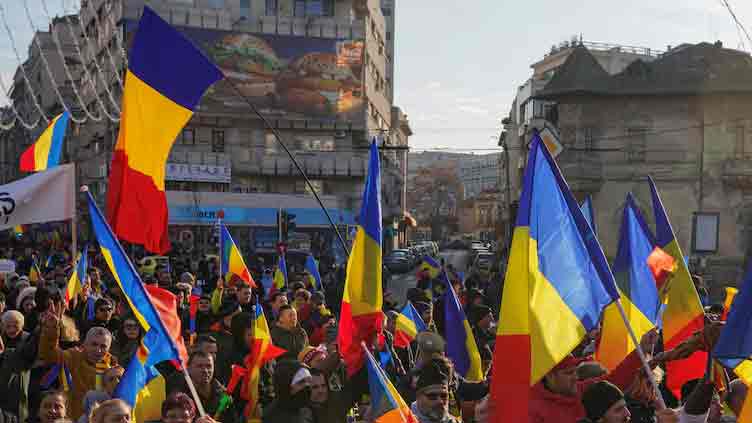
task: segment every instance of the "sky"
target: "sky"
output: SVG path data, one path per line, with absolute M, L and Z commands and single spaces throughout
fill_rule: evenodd
M 462 150 L 483 154 L 496 149 L 502 118 L 507 116 L 518 86 L 524 83 L 531 75 L 530 65 L 543 57 L 553 45 L 580 35 L 587 41 L 646 47 L 663 50 L 669 45 L 721 40 L 726 47 L 751 51 L 752 44 L 737 28 L 721 0 L 583 0 L 575 3 L 557 0 L 510 1 L 506 0 L 396 0 L 395 103 L 408 115 L 414 134 L 409 141 L 413 150 L 437 149 Z M 44 2 L 51 14 L 59 14 L 64 7 L 70 13 L 79 0 L 0 0 L 21 58 L 25 59 L 32 32 L 23 5 L 28 4 L 35 28 L 46 27 L 48 20 L 42 6 Z M 0 77 L 7 86 L 17 63 L 7 32 L 0 20 Z M 748 0 L 727 0 L 740 21 L 752 34 L 752 3 Z

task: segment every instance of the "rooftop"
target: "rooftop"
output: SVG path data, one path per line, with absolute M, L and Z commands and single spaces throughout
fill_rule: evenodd
M 609 75 L 600 65 L 585 45 L 578 45 L 559 70 L 535 98 L 552 99 L 567 95 L 696 95 L 729 92 L 752 92 L 752 58 L 749 54 L 736 50 L 724 48 L 720 42 L 713 44 L 704 42 L 697 44 L 684 44 L 661 55 L 658 59 L 648 62 L 638 59 L 633 62 L 623 71 L 614 75 Z

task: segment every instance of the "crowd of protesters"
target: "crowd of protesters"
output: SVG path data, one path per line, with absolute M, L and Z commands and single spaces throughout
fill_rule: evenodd
M 171 290 L 178 299 L 184 341 L 190 353 L 185 366 L 207 416 L 200 417 L 185 375 L 168 362 L 157 366 L 166 381 L 167 398 L 161 406 L 161 419 L 168 423 L 213 422 L 315 423 L 371 421 L 368 378 L 366 369 L 348 378 L 337 345 L 337 324 L 346 271 L 341 266 L 322 269 L 323 287 L 317 287 L 310 274 L 291 272 L 287 287 L 267 295 L 259 282 L 275 271 L 261 263 L 251 266 L 255 289 L 237 280 L 224 281 L 217 276 L 217 261 L 210 259 L 174 256 L 172 268 L 160 267 L 141 275 L 143 282 Z M 16 272 L 1 275 L 0 317 L 0 423 L 68 421 L 110 423 L 131 419 L 130 406 L 112 396 L 127 367 L 138 352 L 143 330 L 100 255 L 94 248 L 90 248 L 88 278 L 80 295 L 68 303 L 64 289 L 72 270 L 72 256 L 62 247 L 15 246 L 2 249 L 0 255 L 16 262 Z M 370 346 L 419 423 L 486 422 L 494 407 L 489 395 L 498 309 L 502 293 L 503 276 L 498 269 L 486 277 L 471 272 L 466 276 L 449 264 L 444 267 L 466 314 L 478 348 L 485 377 L 480 383 L 463 380 L 446 354 L 443 301 L 446 285 L 438 279 L 432 281 L 429 270 L 417 270 L 417 286 L 407 291 L 407 298 L 397 302 L 387 291 L 384 303 L 385 334 Z M 681 404 L 665 389 L 663 398 L 670 407 L 663 410 L 636 353 L 628 358 L 611 374 L 591 358 L 598 335 L 594 331 L 573 354 L 553 368 L 531 391 L 530 413 L 530 422 L 560 423 L 596 422 L 732 422 L 746 395 L 746 386 L 735 380 L 720 394 L 709 377 L 687 383 Z M 251 325 L 256 307 L 263 306 L 273 344 L 286 352 L 261 368 L 258 410 L 249 410 L 240 389 L 228 390 L 235 366 L 245 366 L 250 349 Z M 428 328 L 404 349 L 394 346 L 395 322 L 405 300 L 411 301 Z M 656 353 L 652 362 L 660 382 L 662 358 L 659 335 L 650 331 L 642 340 L 643 350 Z M 190 331 L 189 297 L 199 295 L 194 332 Z M 687 350 L 705 348 L 715 340 L 709 324 L 701 345 L 687 345 Z M 503 367 L 493 377 L 504 377 Z

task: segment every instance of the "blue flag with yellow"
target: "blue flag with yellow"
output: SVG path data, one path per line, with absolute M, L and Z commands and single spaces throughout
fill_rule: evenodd
M 479 351 L 471 328 L 464 311 L 445 272 L 442 275 L 446 284 L 446 291 L 444 300 L 445 316 L 446 354 L 452 361 L 458 374 L 468 381 L 473 382 L 481 382 L 484 378 Z
M 583 202 L 580 207 L 583 214 L 588 223 L 592 229 L 594 234 L 597 236 L 597 232 L 594 207 L 593 208 L 592 199 L 591 195 L 587 195 L 587 196 Z
M 313 278 L 315 282 L 314 288 L 319 291 L 322 291 L 323 289 L 322 281 L 318 266 L 318 263 L 313 256 L 314 255 L 309 254 L 306 259 L 305 265 L 305 269 L 310 273 Z
M 441 272 L 441 265 L 433 258 L 429 256 L 424 256 L 421 263 L 420 268 L 423 271 L 427 271 L 431 279 L 437 278 Z

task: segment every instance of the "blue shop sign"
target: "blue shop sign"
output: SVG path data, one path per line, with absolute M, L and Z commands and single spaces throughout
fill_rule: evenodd
M 223 209 L 224 213 L 223 222 L 229 225 L 276 226 L 278 209 L 270 208 L 257 208 L 227 207 L 207 205 L 195 206 L 180 205 L 182 206 L 169 206 L 169 224 L 198 224 L 213 225 L 217 220 L 218 212 Z M 299 226 L 328 226 L 329 222 L 321 209 L 297 208 L 287 208 L 287 212 L 295 215 L 295 223 Z M 336 225 L 355 225 L 352 213 L 346 210 L 336 209 L 327 209 Z

